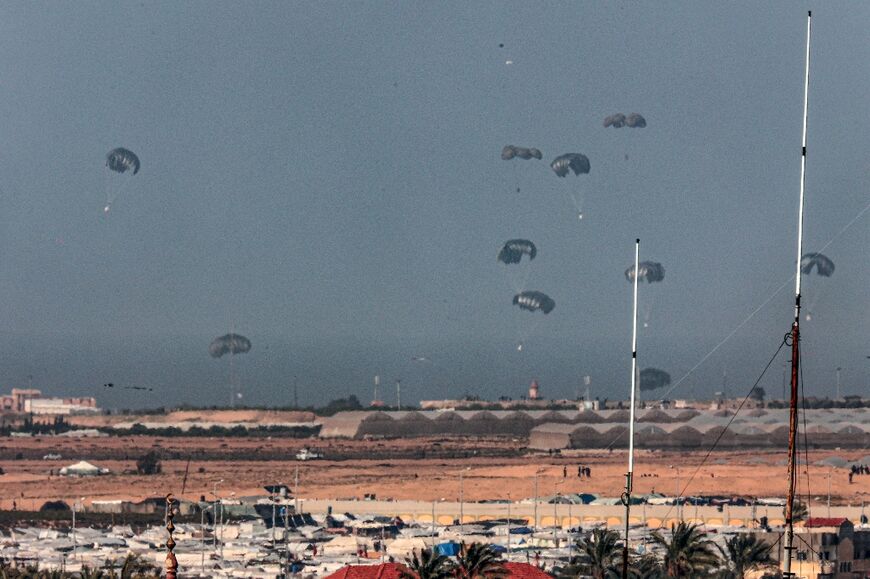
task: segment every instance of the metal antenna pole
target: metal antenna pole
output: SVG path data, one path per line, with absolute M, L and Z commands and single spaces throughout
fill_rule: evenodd
M 401 410 L 401 379 L 396 379 L 396 386 L 397 406 L 397 410 Z
M 638 308 L 637 304 L 638 292 L 639 264 L 639 246 L 640 240 L 636 239 L 633 287 L 632 341 L 631 381 L 629 434 L 628 469 L 626 476 L 625 490 L 622 497 L 625 508 L 625 535 L 623 551 L 622 579 L 628 579 L 630 509 L 632 488 L 634 448 L 634 433 L 636 398 L 637 366 L 637 314 Z
M 294 374 L 293 381 L 293 401 L 294 409 L 297 410 L 299 409 L 298 398 L 298 378 Z
M 374 379 L 374 383 L 373 402 L 377 402 L 378 400 L 378 391 L 380 384 L 380 376 L 375 374 Z
M 836 371 L 836 396 L 838 400 L 841 398 L 840 383 L 841 372 L 842 368 L 837 366 Z
M 794 534 L 793 511 L 797 478 L 797 447 L 798 403 L 800 315 L 801 299 L 801 260 L 802 254 L 807 138 L 808 97 L 810 60 L 811 14 L 809 10 L 807 18 L 807 34 L 805 66 L 804 106 L 803 111 L 799 209 L 797 255 L 795 281 L 795 296 L 794 319 L 790 335 L 792 349 L 789 418 L 788 473 L 788 483 L 785 518 L 786 528 L 784 548 L 783 578 L 791 578 L 795 576 L 791 570 Z

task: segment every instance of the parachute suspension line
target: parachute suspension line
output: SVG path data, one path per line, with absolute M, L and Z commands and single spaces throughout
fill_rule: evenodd
M 812 320 L 812 316 L 816 306 L 818 303 L 825 288 L 821 288 L 816 292 L 814 292 L 812 298 L 809 303 L 806 307 L 806 311 L 805 318 L 808 321 Z
M 791 333 L 791 345 L 792 351 L 789 418 L 788 460 L 786 510 L 785 514 L 786 532 L 784 546 L 783 578 L 795 577 L 791 570 L 794 535 L 793 515 L 794 501 L 797 479 L 797 455 L 796 440 L 798 421 L 798 410 L 800 355 L 799 343 L 800 337 L 801 267 L 802 254 L 807 143 L 808 93 L 809 87 L 811 28 L 811 10 L 807 17 L 805 67 L 804 100 L 802 124 L 802 136 L 797 251 L 795 279 L 795 296 L 794 317 Z
M 230 408 L 235 408 L 235 397 L 234 374 L 234 358 L 235 354 L 231 352 L 229 358 L 229 376 L 230 398 Z
M 762 380 L 777 358 L 782 350 L 788 343 L 788 334 L 787 334 L 771 357 L 758 377 L 754 382 L 734 413 L 715 439 L 702 460 L 682 487 L 678 496 L 675 501 L 675 504 L 683 497 L 694 479 L 698 474 L 716 448 L 751 396 L 756 387 L 760 384 Z M 674 506 L 673 504 L 662 518 L 659 528 L 663 526 Z
M 634 463 L 634 431 L 636 404 L 637 376 L 637 335 L 639 264 L 639 246 L 640 240 L 636 238 L 633 289 L 632 324 L 632 341 L 630 394 L 628 470 L 626 474 L 625 489 L 622 498 L 625 508 L 625 536 L 623 550 L 622 579 L 628 579 L 629 541 L 630 509 L 631 503 L 632 483 Z
M 522 351 L 525 346 L 525 342 L 531 337 L 535 335 L 542 320 L 542 316 L 537 315 L 533 312 L 532 319 L 527 324 L 523 324 L 519 332 L 519 340 L 517 348 L 518 351 Z
M 234 359 L 235 353 L 231 349 L 229 359 L 229 379 L 230 401 L 230 408 L 235 408 L 235 394 L 234 365 Z M 235 322 L 233 321 L 230 325 L 231 329 L 230 332 L 230 336 L 233 337 L 236 335 L 235 328 Z
M 578 220 L 582 220 L 584 216 L 583 210 L 584 202 L 584 196 L 582 192 L 577 192 L 569 191 L 565 194 L 567 194 L 569 200 L 573 206 L 576 212 Z
M 107 152 L 104 173 L 104 186 L 106 197 L 106 204 L 103 209 L 104 213 L 108 213 L 117 197 L 129 187 L 131 177 L 137 174 L 140 168 L 140 162 L 138 156 L 130 150 L 120 147 Z M 115 173 L 118 175 L 113 177 L 111 173 Z

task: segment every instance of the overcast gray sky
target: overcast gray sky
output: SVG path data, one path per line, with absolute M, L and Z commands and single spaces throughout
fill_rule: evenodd
M 790 326 L 795 253 L 806 2 L 684 2 L 310 2 L 5 2 L 0 9 L 0 321 L 0 379 L 3 389 L 32 383 L 50 394 L 92 394 L 111 407 L 227 403 L 229 362 L 208 358 L 208 342 L 233 328 L 252 339 L 254 349 L 234 361 L 247 404 L 288 404 L 296 375 L 302 404 L 320 403 L 352 392 L 368 401 L 373 374 L 403 379 L 405 401 L 463 394 L 519 396 L 536 376 L 545 396 L 570 396 L 589 374 L 594 396 L 628 396 L 631 288 L 623 276 L 640 236 L 642 257 L 665 265 L 665 282 L 641 287 L 642 312 L 650 318 L 639 339 L 640 365 L 664 368 L 679 380 L 732 331 L 741 328 L 674 390 L 672 396 L 707 395 L 722 388 L 725 369 L 730 392 L 745 394 Z M 870 201 L 869 3 L 822 3 L 814 13 L 806 219 L 806 251 L 823 250 L 838 265 L 832 278 L 807 277 L 804 295 L 814 314 L 803 326 L 807 394 L 832 394 L 836 367 L 842 367 L 843 392 L 865 393 L 870 377 L 869 211 L 840 233 Z M 527 287 L 547 292 L 558 304 L 548 317 L 515 309 L 510 277 L 494 258 L 502 242 L 511 237 L 530 238 L 539 246 Z M 143 164 L 106 214 L 101 210 L 115 182 L 104 168 L 106 151 L 119 145 L 137 152 Z M 564 152 L 582 152 L 591 160 L 591 174 L 558 180 L 547 163 Z M 604 115 L 637 111 L 648 119 L 646 129 L 604 129 Z M 500 149 L 507 143 L 541 148 L 545 160 L 501 161 Z M 761 384 L 779 396 L 785 355 Z M 107 391 L 104 383 L 154 387 L 154 393 Z M 584 220 L 578 220 L 566 192 L 585 196 Z M 748 323 L 740 323 L 782 288 Z

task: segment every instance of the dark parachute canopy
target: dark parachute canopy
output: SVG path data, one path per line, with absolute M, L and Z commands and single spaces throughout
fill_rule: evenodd
M 498 261 L 507 264 L 511 264 L 520 263 L 523 254 L 528 255 L 530 261 L 536 257 L 537 250 L 535 245 L 532 241 L 524 239 L 512 239 L 505 242 L 498 255 Z
M 226 354 L 237 354 L 249 352 L 252 346 L 251 341 L 247 338 L 241 335 L 233 333 L 229 333 L 214 339 L 209 346 L 209 355 L 214 358 L 219 358 Z
M 643 391 L 658 389 L 670 384 L 671 380 L 670 374 L 660 369 L 652 368 L 646 368 L 640 371 L 640 390 Z
M 644 117 L 637 113 L 631 113 L 627 115 L 620 113 L 618 113 L 606 116 L 603 123 L 604 127 L 608 127 L 621 128 L 626 126 L 633 128 L 642 128 L 646 127 L 646 121 Z
M 647 261 L 638 263 L 638 269 L 640 277 L 640 280 L 644 280 L 650 283 L 663 281 L 665 273 L 664 267 L 659 263 Z M 633 282 L 635 273 L 635 268 L 632 264 L 625 272 L 625 277 L 629 282 Z
M 513 300 L 513 304 L 518 306 L 522 309 L 534 312 L 539 310 L 546 314 L 550 313 L 554 309 L 555 305 L 554 300 L 542 292 L 538 291 L 524 291 L 514 296 Z
M 540 150 L 535 148 L 528 148 L 511 145 L 506 145 L 501 152 L 501 158 L 504 160 L 509 160 L 515 157 L 526 160 L 534 158 L 539 160 L 542 159 L 542 154 Z
M 106 158 L 106 166 L 111 170 L 120 173 L 124 173 L 129 170 L 132 169 L 134 175 L 137 174 L 140 168 L 140 162 L 138 156 L 130 150 L 119 147 L 108 152 Z
M 589 160 L 585 155 L 577 153 L 568 153 L 556 157 L 550 164 L 552 170 L 560 177 L 566 177 L 571 171 L 576 175 L 589 173 L 591 168 Z
M 604 127 L 608 127 L 612 126 L 615 128 L 621 128 L 625 125 L 626 121 L 626 116 L 620 112 L 615 114 L 609 115 L 605 118 L 603 123 Z
M 633 128 L 643 128 L 647 126 L 646 120 L 643 116 L 637 113 L 632 113 L 628 115 L 627 114 L 625 122 L 626 126 Z
M 834 263 L 826 256 L 820 253 L 807 253 L 802 256 L 800 266 L 802 274 L 810 274 L 814 266 L 819 276 L 829 277 L 833 274 L 835 267 Z

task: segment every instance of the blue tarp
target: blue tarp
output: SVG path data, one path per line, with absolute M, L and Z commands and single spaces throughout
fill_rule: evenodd
M 460 544 L 453 542 L 447 542 L 436 545 L 436 554 L 444 556 L 457 556 L 460 552 Z
M 511 528 L 510 530 L 510 534 L 515 534 L 524 535 L 531 534 L 534 532 L 530 528 L 523 526 L 524 527 L 519 527 Z

